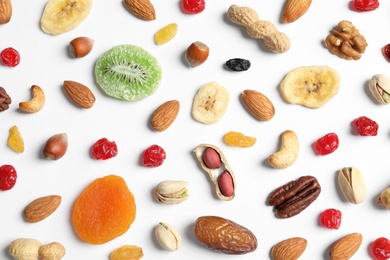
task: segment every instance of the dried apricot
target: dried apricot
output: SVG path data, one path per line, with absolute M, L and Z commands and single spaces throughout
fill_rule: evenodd
M 110 255 L 110 260 L 138 260 L 142 258 L 144 256 L 142 248 L 134 245 L 124 245 L 114 250 Z
M 227 145 L 234 146 L 245 147 L 249 147 L 253 146 L 256 142 L 256 138 L 255 137 L 247 136 L 239 132 L 229 131 L 231 132 L 226 133 L 224 137 L 224 141 Z
M 13 150 L 18 153 L 23 153 L 24 151 L 24 141 L 22 137 L 21 133 L 16 125 L 15 125 L 11 127 L 9 131 L 8 142 L 8 146 Z
M 95 179 L 92 183 L 90 183 L 78 197 L 73 207 L 72 218 L 72 222 L 75 230 L 79 237 L 84 241 L 91 244 L 103 244 L 112 240 L 122 235 L 128 230 L 135 219 L 136 215 L 136 207 L 135 198 L 122 177 L 114 175 L 109 175 L 104 177 Z

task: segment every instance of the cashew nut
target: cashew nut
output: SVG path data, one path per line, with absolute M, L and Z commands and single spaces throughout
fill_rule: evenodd
M 286 130 L 286 131 L 282 133 L 281 139 L 280 150 L 277 152 L 269 156 L 268 161 L 271 166 L 278 169 L 283 169 L 288 167 L 292 165 L 296 160 L 298 156 L 299 150 L 299 143 L 297 135 L 292 131 L 290 130 Z
M 28 113 L 34 113 L 39 111 L 44 106 L 45 100 L 45 96 L 43 91 L 39 86 L 35 85 L 34 84 L 31 88 L 32 95 L 33 97 L 30 101 L 22 102 L 19 103 L 19 108 L 21 112 Z

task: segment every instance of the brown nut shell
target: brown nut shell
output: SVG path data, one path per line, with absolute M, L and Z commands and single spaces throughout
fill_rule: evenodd
M 69 45 L 70 55 L 75 58 L 80 58 L 85 56 L 90 53 L 92 49 L 94 44 L 94 40 L 88 37 L 77 37 L 72 40 Z
M 197 41 L 191 44 L 187 49 L 185 53 L 185 58 L 190 67 L 196 67 L 204 63 L 207 59 L 209 55 L 209 47 L 205 44 L 203 42 Z
M 57 160 L 63 157 L 65 154 L 67 150 L 68 146 L 68 138 L 66 133 L 60 133 L 62 134 L 58 134 L 54 135 L 47 140 L 44 146 L 43 151 L 43 158 L 49 160 Z

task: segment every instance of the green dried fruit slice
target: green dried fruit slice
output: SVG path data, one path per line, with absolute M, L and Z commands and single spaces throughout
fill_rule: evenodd
M 107 95 L 121 100 L 132 101 L 136 101 L 141 100 L 153 94 L 159 86 L 161 79 L 162 71 L 157 59 L 144 49 L 138 46 L 127 44 L 114 46 L 103 54 L 97 61 L 95 65 L 95 75 L 97 83 Z

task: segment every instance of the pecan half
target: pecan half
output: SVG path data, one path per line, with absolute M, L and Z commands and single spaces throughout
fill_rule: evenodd
M 5 89 L 2 87 L 0 87 L 0 112 L 7 110 L 12 101 L 10 97 L 7 93 Z
M 318 182 L 316 178 L 312 176 L 303 176 L 286 184 L 274 190 L 269 196 L 267 200 L 267 204 L 274 207 L 274 211 L 277 217 L 282 218 L 288 218 L 296 215 L 308 207 L 311 203 L 317 199 L 321 191 L 321 187 Z

